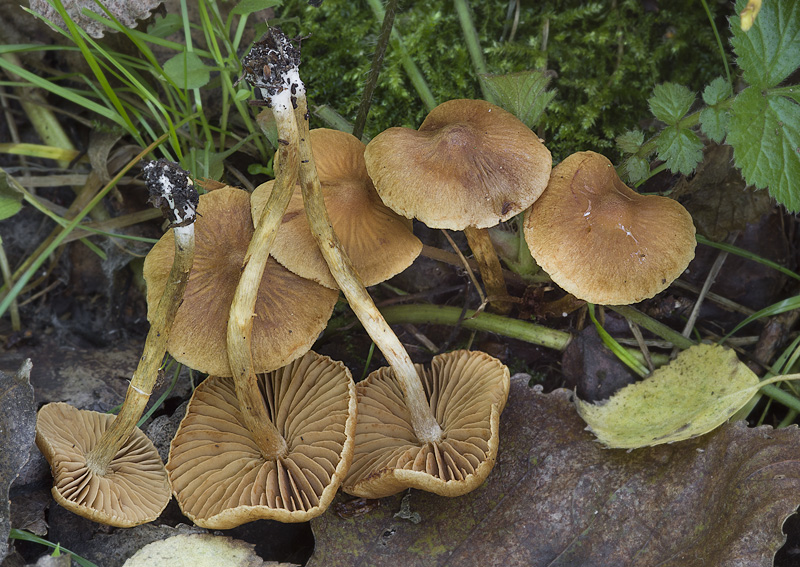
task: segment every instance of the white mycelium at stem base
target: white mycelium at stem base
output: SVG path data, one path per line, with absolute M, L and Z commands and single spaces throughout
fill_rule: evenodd
M 260 91 L 266 104 L 271 108 L 277 124 L 279 143 L 276 177 L 273 191 L 259 220 L 244 259 L 243 269 L 230 310 L 227 333 L 227 353 L 243 418 L 264 456 L 269 459 L 285 454 L 288 448 L 286 442 L 270 419 L 257 383 L 256 373 L 274 370 L 274 368 L 254 368 L 252 357 L 252 328 L 257 294 L 275 236 L 293 192 L 298 177 L 298 132 L 294 114 L 296 84 L 300 82 L 298 70 L 299 52 L 278 28 L 270 28 L 267 36 L 255 45 L 243 62 L 245 79 Z
M 364 327 L 390 364 L 403 391 L 416 436 L 422 443 L 441 440 L 442 430 L 432 412 L 419 377 L 413 363 L 397 337 L 378 310 L 343 249 L 331 225 L 326 211 L 309 138 L 308 114 L 305 88 L 300 82 L 297 92 L 297 113 L 300 124 L 300 178 L 308 221 L 322 253 L 336 282 Z
M 92 472 L 101 476 L 105 474 L 110 463 L 131 435 L 146 406 L 158 375 L 158 370 L 164 357 L 171 328 L 185 291 L 194 258 L 194 225 L 198 196 L 186 172 L 173 163 L 162 160 L 147 163 L 144 169 L 151 202 L 162 209 L 166 217 L 174 225 L 175 251 L 173 264 L 166 286 L 157 306 L 151 317 L 151 325 L 139 363 L 130 383 L 122 409 L 112 424 L 103 434 L 97 444 L 86 456 L 87 465 Z

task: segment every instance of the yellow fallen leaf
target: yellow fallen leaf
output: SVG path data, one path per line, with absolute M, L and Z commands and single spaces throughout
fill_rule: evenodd
M 625 387 L 609 399 L 597 405 L 575 399 L 578 412 L 601 442 L 611 448 L 638 448 L 688 439 L 707 433 L 725 422 L 751 398 L 762 384 L 754 373 L 736 357 L 734 351 L 715 345 L 699 344 L 684 351 L 670 364 L 658 369 L 642 381 Z

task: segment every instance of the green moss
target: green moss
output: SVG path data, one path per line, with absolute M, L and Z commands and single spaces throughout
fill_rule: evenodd
M 670 80 L 698 90 L 723 70 L 713 35 L 702 5 L 691 0 L 660 2 L 658 11 L 645 11 L 642 0 L 617 0 L 587 3 L 577 0 L 523 3 L 513 42 L 504 31 L 507 3 L 494 0 L 474 0 L 470 3 L 490 72 L 499 73 L 546 67 L 556 73 L 552 85 L 559 92 L 545 116 L 543 131 L 556 161 L 575 151 L 590 149 L 602 152 L 617 160 L 613 139 L 624 131 L 640 126 L 639 121 L 648 116 L 646 100 L 655 84 Z M 317 9 L 300 0 L 287 1 L 280 16 L 286 32 L 312 36 L 303 41 L 303 71 L 312 104 L 327 104 L 351 121 L 355 117 L 380 24 L 365 1 L 324 3 Z M 452 2 L 444 0 L 402 4 L 395 22 L 409 52 L 422 71 L 438 102 L 454 98 L 477 98 L 481 95 Z M 417 127 L 427 113 L 402 67 L 398 52 L 389 48 L 366 130 L 371 137 L 391 125 Z M 716 2 L 709 2 L 724 36 L 728 26 Z M 549 32 L 546 51 L 542 50 L 542 30 L 547 22 Z

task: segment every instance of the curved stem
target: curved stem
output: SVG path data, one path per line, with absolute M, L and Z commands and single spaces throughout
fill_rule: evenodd
M 300 130 L 300 178 L 307 218 L 312 232 L 335 280 L 367 332 L 384 355 L 392 368 L 403 392 L 416 436 L 423 443 L 441 440 L 442 430 L 431 410 L 421 382 L 413 363 L 397 337 L 378 310 L 343 249 L 332 227 L 326 211 L 309 138 L 308 115 L 305 93 L 304 89 L 298 91 L 298 119 Z
M 155 172 L 155 176 L 161 184 L 157 189 L 151 188 L 153 178 L 148 177 L 148 185 L 151 191 L 151 200 L 172 216 L 171 220 L 179 224 L 173 230 L 175 249 L 173 263 L 165 288 L 151 317 L 151 324 L 139 362 L 130 382 L 121 411 L 86 456 L 87 467 L 97 475 L 105 475 L 110 463 L 131 435 L 148 402 L 158 376 L 158 372 L 167 349 L 167 343 L 176 314 L 181 304 L 194 260 L 194 225 L 197 194 L 188 180 L 188 186 L 180 187 L 174 184 L 174 179 L 161 171 L 179 171 L 186 183 L 186 173 L 173 164 L 159 161 L 150 163 L 145 169 L 146 175 Z
M 272 458 L 284 454 L 288 449 L 286 442 L 278 431 L 269 415 L 258 386 L 256 372 L 273 369 L 254 369 L 251 348 L 253 319 L 258 291 L 276 233 L 295 187 L 298 175 L 297 126 L 289 99 L 281 105 L 273 98 L 273 112 L 277 123 L 280 142 L 277 161 L 278 169 L 274 186 L 262 215 L 258 222 L 245 256 L 242 274 L 231 306 L 227 330 L 227 353 L 234 380 L 242 417 L 265 458 Z
M 495 249 L 491 241 L 488 230 L 484 228 L 466 227 L 464 231 L 465 236 L 478 264 L 481 275 L 492 310 L 500 314 L 508 314 L 511 310 L 511 303 L 502 299 L 509 297 L 502 271 L 501 265 Z

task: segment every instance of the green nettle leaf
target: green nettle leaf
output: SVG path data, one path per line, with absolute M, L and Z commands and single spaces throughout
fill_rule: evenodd
M 648 101 L 651 111 L 656 118 L 669 125 L 674 125 L 687 113 L 696 99 L 696 95 L 685 86 L 673 83 L 663 83 L 655 87 L 652 95 Z
M 680 129 L 675 125 L 666 127 L 659 137 L 657 143 L 658 157 L 666 162 L 666 166 L 673 172 L 679 172 L 685 175 L 691 174 L 702 159 L 703 143 L 695 133 L 688 129 Z
M 729 83 L 721 77 L 718 77 L 708 84 L 701 95 L 705 103 L 710 106 L 718 104 L 731 96 L 731 88 Z
M 700 113 L 700 124 L 703 132 L 712 140 L 717 143 L 721 143 L 727 133 L 730 115 L 727 110 L 711 107 L 707 107 Z
M 632 156 L 624 162 L 624 171 L 627 178 L 630 183 L 636 183 L 646 178 L 649 174 L 650 169 L 647 160 L 636 156 Z
M 611 448 L 637 448 L 684 440 L 707 433 L 721 425 L 750 400 L 760 386 L 758 377 L 745 365 L 738 360 L 734 351 L 717 345 L 700 344 L 683 351 L 674 361 L 654 372 L 642 381 L 625 387 L 600 406 L 576 399 L 578 412 L 601 442 Z
M 619 148 L 625 153 L 636 153 L 644 142 L 644 133 L 640 130 L 631 130 L 633 131 L 628 131 L 618 136 L 615 140 Z
M 165 74 L 180 88 L 189 89 L 200 88 L 206 85 L 210 79 L 210 70 L 194 52 L 184 52 L 176 55 L 166 61 L 163 67 Z
M 743 72 L 743 78 L 751 85 L 761 89 L 776 86 L 790 75 L 800 64 L 800 4 L 795 0 L 775 0 L 764 2 L 752 28 L 748 32 L 741 31 L 738 15 L 731 19 L 733 33 L 732 44 L 737 57 L 737 63 Z M 737 0 L 734 13 L 739 14 L 744 8 L 747 0 Z
M 731 118 L 727 140 L 733 146 L 735 163 L 741 170 L 746 182 L 759 188 L 768 188 L 771 195 L 792 212 L 800 211 L 800 192 L 796 183 L 800 176 L 800 105 L 778 93 L 763 92 L 755 87 L 748 87 L 737 96 L 732 105 Z
M 530 128 L 537 125 L 545 109 L 555 96 L 555 91 L 549 91 L 545 90 L 550 81 L 550 77 L 539 71 L 525 71 L 502 75 L 480 75 L 479 80 L 494 99 L 498 106 L 513 114 Z

